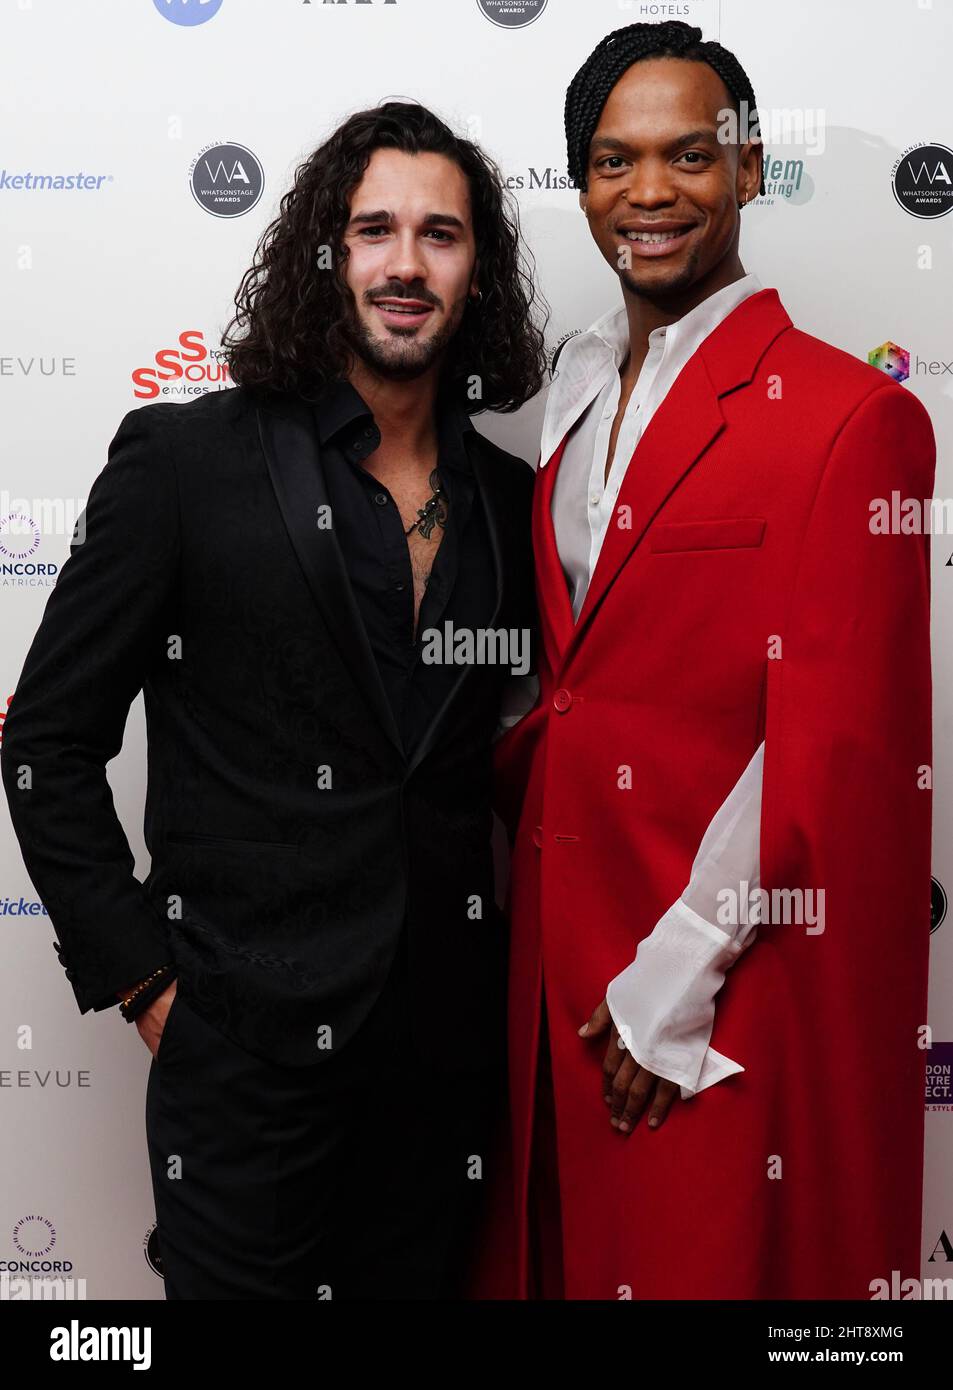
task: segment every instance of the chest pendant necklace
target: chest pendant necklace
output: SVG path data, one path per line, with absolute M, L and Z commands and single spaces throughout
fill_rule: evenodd
M 438 470 L 434 468 L 429 477 L 428 482 L 433 493 L 423 506 L 417 509 L 417 519 L 405 530 L 405 535 L 410 536 L 415 529 L 426 539 L 430 539 L 436 524 L 445 528 L 448 511 L 447 503 Z

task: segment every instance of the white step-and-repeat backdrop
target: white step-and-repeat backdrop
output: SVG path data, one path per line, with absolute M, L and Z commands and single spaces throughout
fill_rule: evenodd
M 121 417 L 138 404 L 227 388 L 220 343 L 237 285 L 300 160 L 346 115 L 388 97 L 419 99 L 489 150 L 508 177 L 551 312 L 549 348 L 618 302 L 617 283 L 596 252 L 567 176 L 562 116 L 566 84 L 602 35 L 637 20 L 684 19 L 735 51 L 753 80 L 768 150 L 767 191 L 743 216 L 742 260 L 766 285 L 777 287 L 795 324 L 863 359 L 888 344 L 876 363 L 901 362 L 933 420 L 939 447 L 937 495 L 953 492 L 953 216 L 917 216 L 909 191 L 935 189 L 934 211 L 948 211 L 953 164 L 953 4 L 942 0 L 684 0 L 133 0 L 5 0 L 0 14 L 2 137 L 0 144 L 0 710 L 6 707 L 88 492 Z M 161 1298 L 144 1127 L 144 1092 L 150 1057 L 137 1032 L 112 1011 L 80 1017 L 51 945 L 53 928 L 24 869 L 3 802 L 0 827 L 0 1274 L 61 1273 L 86 1282 L 87 1298 Z M 924 1277 L 953 1276 L 953 922 L 945 913 L 952 884 L 953 534 L 937 534 L 933 543 L 935 687 L 935 801 L 930 1070 L 922 1247 Z M 145 740 L 140 696 L 130 714 L 123 751 L 108 771 L 142 879 L 150 868 L 142 838 Z M 513 417 L 478 417 L 479 427 L 513 451 L 536 460 L 542 396 Z M 242 177 L 224 210 L 198 191 L 207 171 L 224 187 L 234 170 L 234 146 L 241 146 Z

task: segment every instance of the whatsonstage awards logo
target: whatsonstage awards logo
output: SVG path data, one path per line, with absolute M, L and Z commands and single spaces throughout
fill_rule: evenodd
M 909 214 L 920 219 L 933 219 L 945 216 L 953 209 L 953 150 L 936 142 L 914 146 L 904 152 L 893 167 L 892 184 L 894 196 L 900 207 Z
M 931 924 L 930 931 L 931 935 L 941 926 L 947 914 L 948 904 L 947 895 L 942 885 L 936 877 L 931 877 Z
M 211 215 L 224 218 L 233 218 L 243 215 L 256 206 L 262 195 L 264 184 L 263 167 L 255 154 L 248 148 L 235 142 L 227 141 L 209 145 L 200 151 L 190 167 L 190 186 L 193 197 L 200 207 Z
M 151 1271 L 159 1277 L 163 1276 L 162 1262 L 157 1223 L 154 1223 L 147 1232 L 143 1244 L 143 1251 L 146 1262 Z
M 478 6 L 485 17 L 497 26 L 512 29 L 526 27 L 540 17 L 547 5 L 548 0 L 477 0 Z
M 583 330 L 576 328 L 570 330 L 561 336 L 553 348 L 548 354 L 550 371 L 552 376 L 555 377 L 559 357 L 567 342 L 580 334 Z

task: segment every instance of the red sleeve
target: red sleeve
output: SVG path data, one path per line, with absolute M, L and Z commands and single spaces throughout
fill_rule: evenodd
M 791 924 L 768 928 L 782 967 L 775 1019 L 792 1043 L 785 1086 L 795 1123 L 817 1130 L 792 1177 L 803 1186 L 802 1219 L 830 1227 L 829 1258 L 857 1281 L 891 1276 L 883 1261 L 911 1257 L 919 1242 L 925 1058 L 917 1032 L 927 1020 L 931 838 L 931 685 L 928 534 L 875 534 L 870 527 L 872 501 L 893 494 L 923 502 L 932 496 L 936 452 L 929 417 L 913 395 L 887 382 L 863 399 L 838 432 L 816 494 L 788 612 L 779 616 L 782 657 L 768 662 L 761 886 L 824 891 L 824 931 L 813 935 Z

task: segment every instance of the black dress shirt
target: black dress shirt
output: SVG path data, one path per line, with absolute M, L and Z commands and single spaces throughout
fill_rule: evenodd
M 370 408 L 350 382 L 342 381 L 331 387 L 314 409 L 334 529 L 380 675 L 408 756 L 442 705 L 460 671 L 452 664 L 426 664 L 420 659 L 425 632 L 451 621 L 455 629 L 485 625 L 494 605 L 495 575 L 489 532 L 464 437 L 475 428 L 464 408 L 447 403 L 437 407 L 438 471 L 448 506 L 446 526 L 422 600 L 416 637 L 414 633 L 414 588 L 408 540 L 398 507 L 390 493 L 364 465 L 382 440 Z

